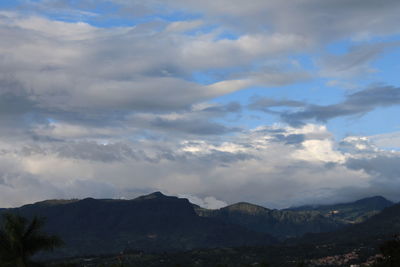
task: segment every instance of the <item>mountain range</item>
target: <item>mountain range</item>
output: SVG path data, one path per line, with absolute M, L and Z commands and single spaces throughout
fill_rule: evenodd
M 295 244 L 308 244 L 319 245 L 323 244 L 325 246 L 341 244 L 364 246 L 376 246 L 384 241 L 395 237 L 396 236 L 400 235 L 400 204 L 395 204 L 386 208 L 379 213 L 360 223 L 349 225 L 348 226 L 333 232 L 329 232 L 316 234 L 306 234 L 301 238 L 293 240 Z
M 195 209 L 198 215 L 203 217 L 214 218 L 222 222 L 237 224 L 258 232 L 267 233 L 280 240 L 296 237 L 300 237 L 306 233 L 316 233 L 333 231 L 342 228 L 347 225 L 362 222 L 386 208 L 394 203 L 380 196 L 376 196 L 349 203 L 344 203 L 331 205 L 309 206 L 298 207 L 282 210 L 270 209 L 260 206 L 248 203 L 242 202 L 219 209 L 215 210 L 204 209 L 195 205 Z
M 182 198 L 166 196 L 159 192 L 128 200 L 98 199 L 88 198 L 80 200 L 49 200 L 10 209 L 1 209 L 0 212 L 14 212 L 26 217 L 40 216 L 48 219 L 44 231 L 60 236 L 64 240 L 66 245 L 51 255 L 55 257 L 65 257 L 119 253 L 123 251 L 165 252 L 184 251 L 201 248 L 211 248 L 274 245 L 294 237 L 295 242 L 313 244 L 324 242 L 339 242 L 351 238 L 355 240 L 361 235 L 377 233 L 386 237 L 400 229 L 399 217 L 400 207 L 381 197 L 366 198 L 355 202 L 331 205 L 315 206 L 305 206 L 281 210 L 270 209 L 249 203 L 241 202 L 219 209 L 212 210 L 202 208 Z
M 80 200 L 52 200 L 40 202 L 8 210 L 29 218 L 35 216 L 45 217 L 47 221 L 44 230 L 49 233 L 59 235 L 66 245 L 61 249 L 52 254 L 55 257 L 67 257 L 81 255 L 119 253 L 123 251 L 141 250 L 146 251 L 168 251 L 187 250 L 195 248 L 208 248 L 232 246 L 245 246 L 266 245 L 276 243 L 276 239 L 266 234 L 261 234 L 238 225 L 225 223 L 212 219 L 201 217 L 196 214 L 191 203 L 186 199 L 167 196 L 157 192 L 131 200 L 116 200 L 106 199 L 98 200 L 91 198 Z
M 373 216 L 377 214 L 382 210 L 387 207 L 391 207 L 394 203 L 388 200 L 381 196 L 373 196 L 375 197 L 365 198 L 354 202 L 348 203 L 342 203 L 330 205 L 322 205 L 304 206 L 296 207 L 288 209 L 294 211 L 316 211 L 321 214 L 327 217 L 332 217 L 336 221 L 348 224 L 360 223 Z

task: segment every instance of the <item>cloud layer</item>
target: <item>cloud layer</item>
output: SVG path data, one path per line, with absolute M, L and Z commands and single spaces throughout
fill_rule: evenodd
M 358 118 L 400 104 L 400 90 L 395 78 L 378 74 L 389 69 L 381 70 L 375 62 L 398 49 L 400 3 L 391 0 L 379 1 L 369 0 L 331 1 L 301 0 L 289 3 L 282 1 L 194 1 L 190 0 L 108 1 L 42 1 L 16 1 L 14 6 L 0 8 L 0 207 L 14 206 L 48 198 L 64 198 L 101 197 L 128 198 L 154 191 L 188 197 L 197 204 L 213 208 L 238 201 L 248 201 L 272 207 L 285 207 L 296 204 L 323 203 L 343 201 L 380 194 L 395 200 L 399 200 L 394 188 L 399 188 L 398 163 L 398 131 L 358 134 L 338 132 L 329 123 L 334 119 Z
M 185 141 L 180 143 L 144 140 L 135 142 L 102 144 L 89 141 L 45 143 L 41 144 L 31 143 L 9 146 L 3 144 L 1 154 L 2 169 L 0 191 L 3 205 L 16 205 L 44 198 L 60 197 L 71 198 L 90 196 L 101 197 L 129 198 L 148 191 L 157 190 L 176 195 L 188 195 L 208 197 L 215 196 L 229 203 L 240 201 L 250 201 L 273 207 L 286 207 L 295 203 L 328 202 L 354 199 L 374 194 L 381 194 L 398 201 L 398 196 L 393 189 L 398 187 L 400 183 L 396 168 L 400 154 L 376 149 L 372 144 L 360 143 L 363 139 L 348 138 L 336 148 L 332 136 L 325 127 L 310 124 L 302 128 L 278 127 L 263 127 L 241 134 L 230 140 L 223 143 L 199 140 Z M 201 202 L 197 198 L 197 203 L 212 206 L 222 203 L 212 199 Z M 27 189 L 31 194 L 23 194 Z

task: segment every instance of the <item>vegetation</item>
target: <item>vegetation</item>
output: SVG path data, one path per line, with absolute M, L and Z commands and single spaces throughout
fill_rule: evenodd
M 100 200 L 90 199 L 66 201 L 45 201 L 13 209 L 3 210 L 13 213 L 5 215 L 0 233 L 0 267 L 22 267 L 41 266 L 31 260 L 39 259 L 50 267 L 96 267 L 100 266 L 123 267 L 161 267 L 189 266 L 206 267 L 285 266 L 289 267 L 310 266 L 327 263 L 331 266 L 343 266 L 343 261 L 350 264 L 373 263 L 378 267 L 400 266 L 400 240 L 396 239 L 378 246 L 400 231 L 400 204 L 394 204 L 372 217 L 361 223 L 348 225 L 334 232 L 312 234 L 279 242 L 264 232 L 271 231 L 278 232 L 284 236 L 295 236 L 310 229 L 320 231 L 327 230 L 325 226 L 334 225 L 336 215 L 325 215 L 315 207 L 286 210 L 273 210 L 247 203 L 239 203 L 217 210 L 207 210 L 191 204 L 188 200 L 165 196 L 160 193 L 154 193 L 131 200 Z M 347 204 L 341 204 L 334 206 L 320 206 L 319 210 L 330 210 L 334 209 L 347 218 L 369 213 L 390 204 L 382 198 L 375 197 Z M 50 250 L 61 244 L 58 238 L 46 234 L 41 230 L 44 222 L 34 215 L 47 217 L 46 231 L 56 234 L 66 241 L 66 246 L 52 253 L 35 253 L 45 250 Z M 18 214 L 34 219 L 29 220 L 14 214 Z
M 57 237 L 52 235 L 48 235 L 41 230 L 44 224 L 44 220 L 37 217 L 35 217 L 30 221 L 23 217 L 16 214 L 7 213 L 3 215 L 3 224 L 0 233 L 0 266 L 5 267 L 22 267 L 41 266 L 30 259 L 32 256 L 41 251 L 48 251 L 53 249 L 62 245 L 62 241 Z
M 387 241 L 380 246 L 380 250 L 383 256 L 383 258 L 377 262 L 374 266 L 375 267 L 393 267 L 400 266 L 400 237 L 396 237 L 395 239 Z
M 288 210 L 297 211 L 302 211 L 307 212 L 312 211 L 317 212 L 338 222 L 348 224 L 356 223 L 360 223 L 373 216 L 379 213 L 384 209 L 393 205 L 394 203 L 388 200 L 381 196 L 377 196 L 373 197 L 365 198 L 354 202 L 329 205 L 303 206 L 297 207 Z
M 200 248 L 228 247 L 248 245 L 255 246 L 276 243 L 275 239 L 266 234 L 255 232 L 238 225 L 225 223 L 211 219 L 197 216 L 189 200 L 166 196 L 157 192 L 152 194 L 130 200 L 98 200 L 89 198 L 77 201 L 47 201 L 23 206 L 11 210 L 30 219 L 35 215 L 47 218 L 46 228 L 49 232 L 57 234 L 65 241 L 65 246 L 45 259 L 94 255 L 116 254 L 130 250 L 139 250 L 149 252 L 169 252 Z
M 213 218 L 226 223 L 230 223 L 239 225 L 251 230 L 269 234 L 280 240 L 284 240 L 290 238 L 299 237 L 307 233 L 311 233 L 330 232 L 344 227 L 349 224 L 360 223 L 373 216 L 379 213 L 385 208 L 392 206 L 394 204 L 382 197 L 372 197 L 359 200 L 354 202 L 330 205 L 312 206 L 305 206 L 281 210 L 273 210 L 249 203 L 240 202 L 220 209 L 214 210 L 205 209 L 195 205 L 194 206 L 196 212 L 199 216 Z

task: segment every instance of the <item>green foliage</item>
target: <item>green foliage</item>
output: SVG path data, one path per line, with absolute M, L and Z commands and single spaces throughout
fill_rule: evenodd
M 3 222 L 3 226 L 0 230 L 0 262 L 2 267 L 20 267 L 39 266 L 30 260 L 30 258 L 39 251 L 49 251 L 57 247 L 62 245 L 62 241 L 58 237 L 49 235 L 42 232 L 42 228 L 45 220 L 35 217 L 30 222 L 25 218 L 15 214 L 8 213 L 4 215 Z

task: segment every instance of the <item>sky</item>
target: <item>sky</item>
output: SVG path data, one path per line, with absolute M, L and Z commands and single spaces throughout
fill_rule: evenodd
M 107 0 L 1 0 L 0 5 L 0 207 L 14 207 L 46 199 L 65 198 L 119 198 L 128 199 L 156 191 L 169 195 L 189 198 L 193 202 L 207 208 L 217 208 L 244 200 L 274 209 L 307 204 L 344 202 L 377 195 L 381 195 L 393 201 L 400 201 L 400 27 L 400 1 L 394 0 L 251 0 L 247 1 L 235 0 Z

